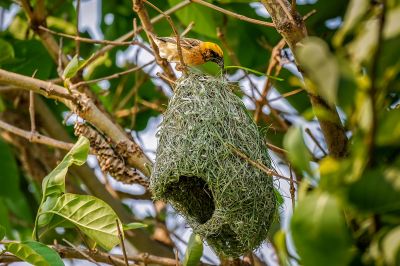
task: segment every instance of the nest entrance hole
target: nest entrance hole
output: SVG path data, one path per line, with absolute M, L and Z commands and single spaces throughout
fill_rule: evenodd
M 167 198 L 175 202 L 179 202 L 179 205 L 184 209 L 187 214 L 196 220 L 199 224 L 203 224 L 207 222 L 212 216 L 214 212 L 215 208 L 214 199 L 207 183 L 202 179 L 198 177 L 194 176 L 180 176 L 179 181 L 171 184 L 167 186 L 166 192 Z

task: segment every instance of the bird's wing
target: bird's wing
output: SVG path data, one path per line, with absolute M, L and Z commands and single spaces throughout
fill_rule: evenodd
M 180 40 L 180 44 L 182 48 L 189 49 L 199 46 L 201 42 L 200 40 L 189 38 L 183 38 L 181 39 Z M 163 42 L 176 44 L 176 38 L 174 37 L 157 37 L 157 39 Z

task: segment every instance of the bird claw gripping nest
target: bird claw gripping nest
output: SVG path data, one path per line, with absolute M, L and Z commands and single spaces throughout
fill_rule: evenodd
M 270 166 L 270 160 L 260 132 L 249 115 L 241 100 L 230 89 L 231 85 L 224 79 L 190 73 L 187 77 L 178 80 L 174 95 L 170 101 L 158 134 L 159 140 L 156 157 L 156 161 L 150 181 L 150 187 L 156 199 L 167 201 L 185 218 L 194 231 L 204 239 L 221 255 L 236 257 L 253 250 L 265 240 L 276 213 L 276 201 L 272 178 L 253 166 L 234 152 L 232 146 L 253 160 Z

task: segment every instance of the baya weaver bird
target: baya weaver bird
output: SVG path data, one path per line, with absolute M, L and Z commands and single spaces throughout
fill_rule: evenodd
M 196 39 L 188 38 L 180 38 L 180 44 L 184 63 L 189 66 L 194 66 L 203 64 L 210 61 L 218 64 L 221 69 L 225 68 L 224 67 L 224 62 L 222 49 L 216 44 L 211 42 L 204 42 Z M 168 60 L 169 62 L 173 62 L 180 63 L 176 39 L 175 37 L 158 37 L 152 34 L 149 35 L 157 45 L 159 49 L 161 57 Z

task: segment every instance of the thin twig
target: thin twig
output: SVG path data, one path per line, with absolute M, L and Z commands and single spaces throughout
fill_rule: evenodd
M 280 52 L 286 44 L 285 40 L 283 39 L 278 42 L 278 44 L 273 47 L 266 72 L 266 75 L 269 76 L 272 74 L 272 70 L 275 69 L 274 75 L 278 75 L 281 69 L 280 62 Z M 254 119 L 257 123 L 258 122 L 264 105 L 266 104 L 266 97 L 272 85 L 272 81 L 271 79 L 267 79 L 265 85 L 262 90 L 260 100 L 256 102 L 256 109 L 254 113 Z
M 230 58 L 235 65 L 241 66 L 240 62 L 237 56 L 226 40 L 225 35 L 221 29 L 221 28 L 218 27 L 217 30 L 217 36 L 220 40 L 223 45 L 228 52 L 228 54 Z M 256 85 L 250 77 L 248 73 L 245 71 L 244 71 L 246 79 L 247 79 L 251 87 L 252 94 L 252 98 L 255 102 L 256 100 L 255 95 L 254 91 L 255 92 L 259 95 L 257 96 L 261 96 L 261 95 Z
M 5 122 L 0 120 L 0 128 L 14 134 L 29 140 L 29 141 L 33 143 L 37 143 L 46 145 L 65 150 L 69 150 L 73 147 L 73 143 L 64 142 L 36 133 L 32 135 L 32 133 L 21 129 L 11 125 Z
M 142 28 L 144 27 L 140 26 L 135 29 L 125 34 L 116 39 L 115 42 L 121 42 L 125 41 L 134 37 L 144 29 Z M 103 55 L 110 50 L 116 46 L 109 44 L 98 51 L 91 57 L 88 63 L 89 64 L 96 60 L 99 57 Z M 172 7 L 164 12 L 165 14 L 169 15 L 177 11 L 190 4 L 190 0 L 185 0 Z M 150 24 L 154 24 L 158 22 L 164 18 L 165 17 L 161 14 L 160 14 L 150 20 Z
M 255 161 L 250 158 L 244 153 L 231 145 L 228 146 L 232 149 L 232 151 L 235 153 L 240 157 L 247 161 L 252 165 L 265 173 L 270 176 L 275 176 L 277 177 L 285 180 L 291 182 L 291 179 L 287 177 L 283 176 L 279 174 L 275 171 L 269 168 L 263 164 L 259 162 Z M 297 181 L 294 180 L 292 181 L 297 183 Z
M 285 93 L 279 96 L 268 100 L 269 103 L 285 98 L 295 95 L 305 90 L 303 88 L 299 88 L 299 89 L 294 90 L 290 92 Z
M 295 21 L 291 13 L 288 9 L 288 8 L 285 4 L 286 2 L 287 4 L 286 0 L 284 4 L 283 2 L 284 1 L 280 0 L 277 0 L 281 6 L 282 9 L 285 13 L 291 22 L 291 23 L 295 24 Z
M 36 129 L 35 114 L 35 106 L 34 97 L 34 93 L 35 92 L 31 91 L 29 93 L 29 110 L 31 126 L 31 136 L 30 140 L 32 141 L 33 137 L 36 133 Z
M 170 78 L 159 72 L 157 72 L 156 75 L 162 79 L 170 83 L 170 84 L 174 84 L 176 83 L 175 81 L 170 79 Z
M 195 23 L 193 20 L 192 22 L 190 22 L 188 26 L 186 28 L 181 34 L 180 36 L 182 37 L 186 36 L 189 31 L 194 27 Z
M 181 65 L 179 70 L 183 70 L 182 71 L 186 76 L 187 74 L 187 68 L 185 63 L 183 59 L 182 50 L 180 40 L 180 36 L 170 16 L 165 14 L 164 12 L 154 5 L 147 0 L 142 0 L 160 13 L 166 18 L 172 29 L 174 33 L 176 40 L 177 49 L 180 62 Z
M 92 258 L 89 255 L 82 251 L 73 244 L 67 240 L 63 238 L 62 240 L 68 245 L 79 253 L 88 260 L 96 265 L 100 266 L 100 264 Z
M 176 266 L 179 266 L 180 265 L 179 260 L 179 258 L 178 249 L 175 249 L 175 256 Z
M 271 150 L 277 153 L 282 154 L 287 154 L 287 151 L 286 150 L 272 144 L 268 143 L 266 143 L 266 146 Z
M 386 0 L 383 0 L 381 4 L 382 8 L 378 16 L 379 20 L 378 32 L 377 41 L 377 46 L 371 62 L 370 86 L 368 91 L 370 100 L 370 108 L 372 117 L 371 118 L 371 122 L 369 130 L 366 136 L 366 142 L 369 159 L 369 163 L 372 163 L 374 160 L 374 151 L 375 142 L 377 127 L 377 103 L 378 89 L 377 85 L 379 66 L 380 57 L 382 49 L 383 39 L 383 33 L 386 20 L 386 12 L 387 6 Z
M 166 59 L 165 59 L 160 56 L 159 49 L 155 42 L 154 41 L 151 36 L 154 35 L 154 30 L 147 11 L 143 4 L 143 0 L 132 0 L 132 6 L 133 11 L 137 13 L 142 24 L 144 30 L 150 42 L 151 48 L 153 49 L 155 58 L 158 65 L 162 68 L 164 72 L 168 77 L 168 78 L 172 80 L 176 80 L 176 77 L 174 72 L 173 71 L 171 66 Z
M 295 205 L 295 192 L 296 192 L 294 184 L 293 173 L 291 165 L 289 163 L 289 170 L 291 182 L 290 183 L 290 190 L 292 206 L 292 211 L 294 211 Z
M 198 3 L 199 4 L 210 8 L 225 14 L 236 18 L 240 20 L 259 25 L 261 25 L 269 27 L 275 27 L 274 23 L 270 22 L 263 21 L 247 17 L 222 8 L 214 5 L 208 2 L 201 0 L 190 0 L 190 2 Z
M 120 240 L 120 244 L 122 248 L 124 259 L 124 260 L 126 264 L 126 266 L 129 266 L 128 258 L 127 257 L 126 250 L 123 237 L 120 226 L 119 221 L 120 220 L 116 219 L 117 231 L 118 229 L 118 235 Z
M 296 0 L 292 0 L 291 3 L 291 9 L 292 13 L 295 12 L 296 12 Z
M 80 5 L 81 1 L 79 0 L 77 0 L 76 15 L 76 34 L 79 39 L 79 36 L 79 23 L 80 9 Z M 78 59 L 79 59 L 80 53 L 80 42 L 78 38 L 77 40 L 76 38 L 75 42 L 76 46 L 76 54 Z
M 39 26 L 39 29 L 51 33 L 51 34 L 63 37 L 77 41 L 86 43 L 97 44 L 109 45 L 116 46 L 122 46 L 137 45 L 144 49 L 150 53 L 152 53 L 152 50 L 142 43 L 137 41 L 118 41 L 102 40 L 86 38 L 80 36 L 76 36 L 64 33 L 54 31 L 43 26 Z M 87 61 L 92 62 L 94 59 L 92 57 Z
M 321 145 L 320 143 L 313 134 L 309 128 L 306 128 L 305 131 L 310 137 L 316 145 L 322 152 L 324 155 L 325 156 L 329 155 L 328 154 Z
M 113 79 L 118 78 L 122 76 L 139 70 L 155 62 L 154 61 L 154 60 L 151 61 L 141 66 L 139 66 L 117 73 L 104 77 L 92 80 L 78 82 L 78 83 L 72 85 L 70 89 L 74 89 L 80 87 L 80 86 L 89 84 L 96 83 L 100 81 Z
M 305 15 L 303 17 L 303 21 L 307 21 L 306 20 L 317 12 L 316 9 L 314 9 L 312 10 Z

